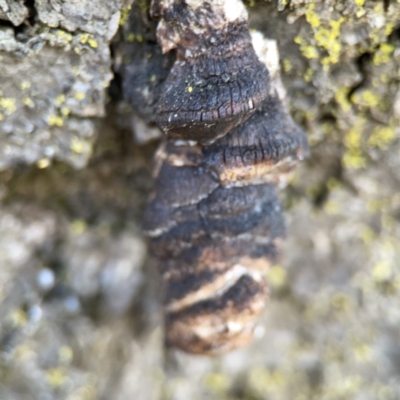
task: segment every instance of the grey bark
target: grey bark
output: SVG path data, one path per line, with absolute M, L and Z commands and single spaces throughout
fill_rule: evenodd
M 399 312 L 400 288 L 400 131 L 400 4 L 396 2 L 357 1 L 308 3 L 304 1 L 247 2 L 252 28 L 277 41 L 280 54 L 282 79 L 287 90 L 293 116 L 307 130 L 312 145 L 311 156 L 282 195 L 287 211 L 288 233 L 284 261 L 270 270 L 271 300 L 260 327 L 260 338 L 247 348 L 221 358 L 199 358 L 163 350 L 158 278 L 148 257 L 140 231 L 141 216 L 151 185 L 151 159 L 155 144 L 138 145 L 132 137 L 132 109 L 121 99 L 116 82 L 106 89 L 113 77 L 112 64 L 120 65 L 124 55 L 120 50 L 139 38 L 128 34 L 126 1 L 43 1 L 29 2 L 0 0 L 0 345 L 0 398 L 5 400 L 40 399 L 364 399 L 400 399 L 400 316 Z M 137 0 L 138 6 L 145 7 L 147 3 Z M 110 52 L 111 40 L 116 51 Z

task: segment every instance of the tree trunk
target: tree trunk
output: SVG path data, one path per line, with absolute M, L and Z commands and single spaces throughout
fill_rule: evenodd
M 142 119 L 138 118 L 138 92 L 128 93 L 124 81 L 129 71 L 135 77 L 150 67 L 143 63 L 143 45 L 155 47 L 154 22 L 146 18 L 150 1 L 25 1 L 0 0 L 0 372 L 0 398 L 5 400 L 28 399 L 249 399 L 397 399 L 400 395 L 400 319 L 399 315 L 400 285 L 400 2 L 396 1 L 349 0 L 343 1 L 246 1 L 251 28 L 276 41 L 280 57 L 280 72 L 293 118 L 307 131 L 312 154 L 281 194 L 288 228 L 283 261 L 269 269 L 270 298 L 258 331 L 259 337 L 248 347 L 219 358 L 196 357 L 163 348 L 160 281 L 141 233 L 141 220 L 152 185 L 152 159 L 159 135 L 151 108 L 140 109 Z M 147 95 L 157 102 L 157 82 L 148 86 Z M 158 68 L 165 73 L 172 60 Z

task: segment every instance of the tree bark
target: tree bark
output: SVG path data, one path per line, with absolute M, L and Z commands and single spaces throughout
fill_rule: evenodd
M 246 1 L 251 27 L 277 43 L 280 56 L 280 71 L 292 116 L 308 133 L 312 153 L 282 194 L 288 228 L 284 260 L 269 270 L 270 300 L 258 331 L 259 337 L 250 347 L 220 358 L 199 358 L 165 350 L 162 343 L 159 278 L 147 253 L 140 226 L 146 199 L 152 188 L 152 157 L 157 144 L 146 137 L 150 129 L 155 137 L 159 134 L 148 108 L 145 120 L 139 120 L 130 103 L 123 99 L 123 74 L 131 67 L 137 75 L 141 44 L 156 45 L 151 29 L 133 24 L 131 15 L 146 15 L 149 1 L 18 1 L 0 0 L 0 371 L 0 398 L 5 400 L 26 399 L 207 399 L 211 398 L 302 399 L 397 399 L 400 395 L 400 338 L 399 333 L 400 261 L 400 3 L 396 1 L 257 1 Z M 147 92 L 157 100 L 156 83 Z

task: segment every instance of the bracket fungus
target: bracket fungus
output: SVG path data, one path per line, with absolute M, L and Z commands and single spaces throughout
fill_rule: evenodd
M 177 58 L 161 89 L 155 120 L 166 134 L 155 156 L 155 188 L 144 215 L 143 230 L 149 238 L 150 252 L 155 258 L 165 284 L 164 312 L 166 344 L 191 353 L 213 355 L 223 353 L 245 345 L 251 340 L 259 317 L 266 305 L 268 294 L 266 272 L 279 258 L 285 230 L 284 219 L 274 183 L 284 182 L 297 163 L 308 155 L 309 149 L 306 134 L 293 121 L 276 90 L 266 67 L 257 57 L 251 44 L 245 8 L 240 0 L 153 0 L 151 12 L 159 21 L 157 31 L 158 40 L 164 52 L 176 48 Z
M 164 53 L 175 48 L 177 58 L 165 82 L 158 104 L 156 121 L 161 129 L 171 138 L 178 139 L 193 140 L 203 143 L 208 143 L 223 135 L 251 115 L 267 96 L 269 77 L 267 69 L 258 59 L 253 48 L 247 22 L 247 12 L 240 0 L 221 0 L 187 1 L 153 0 L 151 11 L 153 16 L 160 19 L 157 30 L 157 37 Z

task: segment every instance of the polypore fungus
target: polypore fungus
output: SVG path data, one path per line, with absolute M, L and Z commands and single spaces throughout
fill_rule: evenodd
M 170 138 L 192 140 L 204 143 L 209 143 L 222 136 L 252 114 L 267 95 L 269 80 L 267 69 L 258 59 L 253 48 L 247 22 L 247 12 L 240 0 L 205 0 L 201 1 L 167 0 L 154 0 L 152 4 L 152 15 L 160 19 L 157 30 L 157 37 L 164 53 L 176 48 L 177 58 L 166 81 L 159 100 L 156 119 L 159 126 Z
M 144 233 L 150 238 L 150 252 L 155 258 L 165 284 L 164 312 L 166 344 L 191 353 L 215 355 L 243 346 L 251 340 L 260 315 L 265 307 L 268 293 L 266 275 L 269 266 L 278 260 L 285 229 L 282 212 L 273 183 L 284 182 L 297 163 L 308 155 L 309 148 L 306 135 L 293 121 L 273 86 L 269 87 L 268 69 L 257 59 L 251 44 L 247 24 L 247 14 L 240 0 L 153 0 L 152 15 L 160 19 L 157 31 L 158 39 L 164 52 L 176 48 L 177 58 L 160 90 L 156 120 L 166 134 L 155 157 L 155 189 L 149 201 L 143 220 Z

